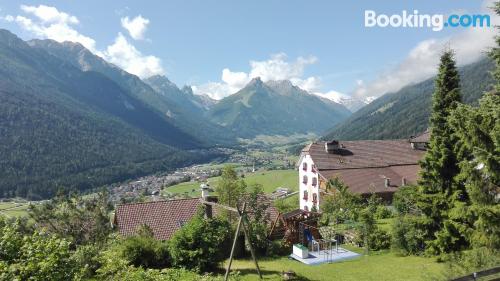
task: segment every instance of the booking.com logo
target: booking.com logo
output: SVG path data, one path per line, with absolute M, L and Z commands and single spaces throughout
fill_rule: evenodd
M 449 15 L 445 21 L 445 16 L 441 14 L 419 14 L 418 10 L 414 10 L 413 13 L 409 13 L 404 9 L 401 14 L 395 14 L 391 15 L 381 14 L 377 15 L 375 11 L 371 10 L 365 10 L 365 27 L 386 27 L 390 26 L 393 27 L 428 28 L 432 28 L 433 31 L 440 31 L 445 27 L 490 27 L 490 16 L 487 14 L 476 14 L 472 15 L 468 14 L 461 14 L 463 15 L 453 14 Z

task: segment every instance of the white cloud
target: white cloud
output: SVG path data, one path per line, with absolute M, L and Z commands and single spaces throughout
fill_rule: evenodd
M 463 65 L 473 62 L 483 55 L 488 48 L 494 45 L 494 37 L 496 34 L 496 30 L 493 26 L 499 23 L 499 18 L 491 12 L 488 7 L 492 7 L 492 1 L 486 1 L 482 4 L 484 13 L 489 13 L 491 18 L 492 27 L 488 28 L 467 28 L 462 32 L 450 37 L 444 38 L 435 38 L 422 41 L 415 46 L 409 53 L 405 59 L 394 68 L 389 71 L 382 74 L 374 80 L 367 83 L 363 81 L 357 85 L 352 94 L 354 97 L 363 98 L 370 96 L 375 96 L 377 97 L 389 92 L 394 92 L 411 83 L 419 82 L 431 77 L 436 74 L 440 55 L 444 49 L 448 46 L 455 51 L 455 56 L 458 64 Z
M 265 61 L 250 61 L 251 70 L 250 77 L 261 77 L 262 81 L 277 80 L 284 80 L 301 77 L 303 73 L 305 66 L 316 63 L 318 58 L 312 56 L 306 58 L 302 57 L 298 57 L 296 61 L 291 63 L 286 61 L 287 57 L 285 53 L 280 53 L 278 54 L 272 55 L 270 59 Z
M 131 20 L 127 17 L 121 18 L 121 23 L 122 27 L 126 29 L 129 33 L 132 38 L 136 40 L 143 40 L 144 38 L 144 33 L 146 32 L 148 24 L 150 23 L 149 19 L 145 18 L 144 18 L 140 15 L 138 16 L 137 16 Z
M 56 8 L 43 5 L 35 6 L 30 6 L 22 5 L 21 10 L 26 13 L 28 17 L 20 15 L 15 16 L 9 15 L 2 18 L 8 22 L 16 22 L 23 29 L 33 34 L 35 37 L 43 39 L 51 39 L 60 42 L 68 41 L 77 42 L 81 44 L 92 52 L 117 65 L 125 70 L 142 78 L 146 78 L 156 74 L 164 74 L 165 72 L 161 65 L 161 60 L 157 57 L 149 55 L 144 55 L 138 50 L 119 32 L 113 44 L 107 47 L 104 51 L 97 49 L 95 40 L 78 32 L 74 27 L 80 23 L 77 17 L 61 11 Z M 139 16 L 128 22 L 130 29 L 128 29 L 132 37 L 142 36 L 149 21 Z
M 63 12 L 59 12 L 57 8 L 43 5 L 39 5 L 38 7 L 33 6 L 21 5 L 21 10 L 29 14 L 32 14 L 40 19 L 43 23 L 57 23 L 78 24 L 79 20 L 75 17 Z
M 127 40 L 120 32 L 112 45 L 108 46 L 106 50 L 103 52 L 104 56 L 108 61 L 117 65 L 124 69 L 126 71 L 142 77 L 149 77 L 158 74 L 164 74 L 165 72 L 161 65 L 161 60 L 154 56 L 146 56 L 142 54 L 131 44 Z
M 317 62 L 317 58 L 313 56 L 305 57 L 298 57 L 295 61 L 289 62 L 285 53 L 278 53 L 271 56 L 268 60 L 260 61 L 253 60 L 249 62 L 250 68 L 250 72 L 234 72 L 227 68 L 223 69 L 221 78 L 222 82 L 211 82 L 193 87 L 193 91 L 197 94 L 205 94 L 215 99 L 221 99 L 235 93 L 246 85 L 252 78 L 260 77 L 264 82 L 272 80 L 289 80 L 295 85 L 307 91 L 314 91 L 320 88 L 321 82 L 319 77 L 310 77 L 302 78 L 306 66 Z
M 19 15 L 15 16 L 7 15 L 4 19 L 9 22 L 15 22 L 22 28 L 40 38 L 46 39 L 47 38 L 55 40 L 59 42 L 68 41 L 79 42 L 91 51 L 96 52 L 96 43 L 94 39 L 81 34 L 72 27 L 75 25 L 80 24 L 78 18 L 61 11 L 56 8 L 43 5 L 35 6 L 31 6 L 21 5 L 21 10 L 31 17 L 30 18 Z

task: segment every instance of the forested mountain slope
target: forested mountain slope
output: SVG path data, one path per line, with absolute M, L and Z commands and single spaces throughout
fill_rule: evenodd
M 434 89 L 434 83 L 435 77 L 416 84 L 407 86 L 396 92 L 387 94 L 380 97 L 356 112 L 346 120 L 338 124 L 327 134 L 322 139 L 330 139 L 357 140 L 364 139 L 388 139 L 405 138 L 425 131 L 428 126 L 428 122 L 431 108 L 431 100 Z M 484 93 L 490 89 L 493 82 L 490 72 L 493 68 L 493 64 L 489 59 L 485 58 L 477 62 L 459 68 L 461 83 L 462 100 L 467 103 L 475 103 Z
M 22 196 L 33 199 L 50 197 L 58 188 L 87 189 L 164 169 L 170 169 L 209 157 L 205 154 L 188 152 L 184 150 L 199 148 L 198 140 L 180 130 L 161 115 L 102 74 L 90 71 L 84 72 L 72 65 L 55 57 L 40 49 L 33 48 L 7 30 L 0 30 L 0 197 Z

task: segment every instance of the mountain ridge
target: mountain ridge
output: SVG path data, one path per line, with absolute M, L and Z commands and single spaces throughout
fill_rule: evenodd
M 431 99 L 434 87 L 434 82 L 435 76 L 421 82 L 408 85 L 396 92 L 385 94 L 359 110 L 344 121 L 332 127 L 321 139 L 359 140 L 364 139 L 380 139 L 407 138 L 413 135 L 419 134 L 427 129 L 431 105 Z M 461 90 L 463 102 L 474 104 L 481 97 L 484 92 L 489 90 L 494 81 L 489 72 L 493 69 L 493 64 L 489 58 L 483 58 L 473 63 L 459 67 L 459 72 L 461 80 Z
M 237 92 L 221 100 L 207 112 L 207 117 L 214 122 L 224 126 L 234 132 L 238 132 L 241 137 L 250 138 L 260 135 L 289 135 L 299 133 L 308 133 L 313 132 L 317 134 L 329 127 L 323 120 L 341 120 L 347 117 L 350 113 L 344 106 L 316 96 L 311 95 L 306 91 L 294 85 L 288 80 L 262 82 L 261 78 L 253 78 L 247 85 Z

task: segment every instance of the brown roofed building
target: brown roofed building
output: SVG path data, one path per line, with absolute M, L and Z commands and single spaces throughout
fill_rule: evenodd
M 182 199 L 136 203 L 117 205 L 114 220 L 114 225 L 118 228 L 118 232 L 123 236 L 131 236 L 136 234 L 138 229 L 143 225 L 147 225 L 152 231 L 156 239 L 161 240 L 169 240 L 177 230 L 194 217 L 198 210 L 205 205 L 205 215 L 209 217 L 218 215 L 222 213 L 221 205 L 216 204 L 217 200 L 216 197 L 209 196 L 206 188 L 202 188 L 204 198 L 196 198 Z M 265 213 L 269 224 L 273 223 L 279 215 L 278 211 L 272 204 L 267 196 L 263 196 L 258 198 L 261 204 L 265 204 L 266 208 Z M 246 210 L 251 218 L 253 215 L 252 210 Z M 211 204 L 206 203 L 211 202 Z
M 301 152 L 299 163 L 300 209 L 308 211 L 315 209 L 319 211 L 321 196 L 327 193 L 326 184 L 328 180 L 337 177 L 345 183 L 352 192 L 364 195 L 376 193 L 389 200 L 392 198 L 392 194 L 404 185 L 416 183 L 418 173 L 420 168 L 418 164 L 425 151 L 416 147 L 408 140 L 374 140 L 352 141 L 335 141 L 328 142 L 316 142 L 308 145 Z
M 202 204 L 200 198 L 192 198 L 188 199 L 184 199 L 138 203 L 119 205 L 116 207 L 115 224 L 118 228 L 119 233 L 124 236 L 133 236 L 141 225 L 146 225 L 150 227 L 156 239 L 161 240 L 167 240 L 171 238 L 175 232 L 179 229 L 194 216 L 199 208 Z

